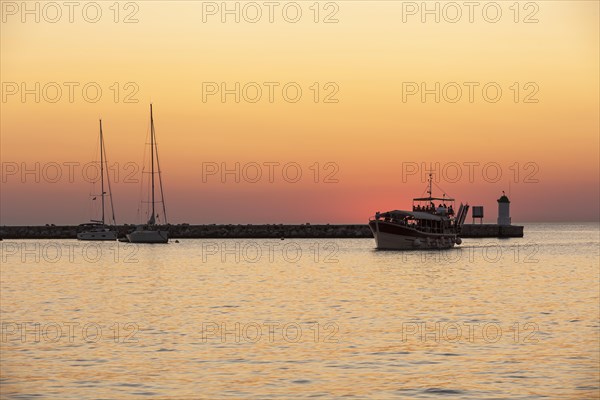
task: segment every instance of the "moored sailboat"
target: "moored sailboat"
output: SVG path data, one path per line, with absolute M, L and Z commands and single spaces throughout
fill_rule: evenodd
M 160 192 L 160 202 L 162 205 L 162 211 L 164 219 L 163 225 L 167 225 L 166 209 L 163 190 L 162 180 L 155 134 L 152 105 L 150 103 L 150 164 L 151 168 L 150 175 L 150 199 L 148 202 L 150 215 L 146 224 L 137 226 L 134 231 L 126 235 L 128 241 L 132 243 L 168 243 L 168 231 L 162 228 L 157 223 L 158 215 L 156 209 L 156 203 L 158 202 L 155 197 L 155 175 L 158 175 L 158 180 Z M 156 160 L 156 170 L 155 167 L 155 158 Z
M 104 142 L 102 126 L 102 121 L 100 118 L 99 148 L 100 146 L 100 194 L 93 195 L 92 201 L 96 201 L 99 195 L 101 202 L 101 220 L 93 220 L 89 223 L 79 225 L 82 231 L 77 233 L 77 239 L 82 240 L 92 240 L 96 241 L 113 240 L 117 240 L 117 234 L 113 202 L 108 171 L 106 171 L 106 179 L 112 219 L 112 227 L 105 224 L 105 198 L 107 194 L 105 190 L 105 165 L 107 164 L 105 147 Z

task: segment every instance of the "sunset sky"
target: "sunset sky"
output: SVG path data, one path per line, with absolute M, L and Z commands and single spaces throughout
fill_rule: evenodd
M 140 198 L 140 180 L 152 101 L 170 223 L 365 223 L 375 211 L 410 208 L 411 198 L 421 196 L 426 185 L 421 174 L 424 165 L 438 165 L 437 185 L 460 202 L 485 206 L 486 221 L 496 222 L 498 197 L 505 191 L 510 196 L 513 222 L 599 220 L 599 187 L 599 2 L 587 1 L 498 2 L 502 14 L 495 23 L 495 9 L 482 1 L 469 22 L 469 9 L 458 2 L 463 17 L 454 22 L 456 9 L 439 2 L 440 18 L 422 13 L 421 2 L 361 1 L 279 3 L 269 23 L 269 8 L 262 3 L 239 2 L 240 21 L 220 12 L 221 2 L 181 1 L 119 2 L 118 16 L 113 1 L 97 2 L 102 13 L 95 24 L 95 9 L 84 1 L 73 12 L 71 23 L 67 6 L 58 10 L 39 2 L 39 16 L 23 13 L 21 2 L 2 2 L 0 75 L 2 83 L 0 126 L 2 170 L 0 216 L 2 225 L 78 224 L 90 220 L 90 184 L 83 176 L 83 166 L 96 158 L 98 119 L 102 117 L 118 223 L 136 223 Z M 205 175 L 209 167 L 234 169 L 239 162 L 240 182 L 232 175 Z M 240 82 L 240 102 L 230 93 L 221 101 L 221 82 L 233 91 Z M 262 166 L 262 178 L 253 183 L 257 164 Z M 261 8 L 262 18 L 254 23 L 256 4 Z M 303 176 L 294 184 L 295 168 L 299 166 Z M 433 92 L 421 98 L 421 83 Z M 303 91 L 298 101 L 292 102 L 297 86 Z M 435 98 L 435 82 L 440 82 L 439 103 Z M 266 82 L 274 82 L 272 103 Z M 95 87 L 101 87 L 102 95 L 94 103 Z M 295 19 L 296 4 L 303 14 L 295 24 Z M 37 167 L 40 175 L 22 173 Z M 217 88 L 220 92 L 210 96 L 206 90 Z M 456 165 L 461 167 L 462 177 L 456 178 Z M 266 163 L 273 166 L 272 183 Z M 498 86 L 503 94 L 494 100 Z M 62 177 L 55 179 L 58 164 Z M 257 100 L 256 86 L 263 92 Z M 288 176 L 281 170 L 288 163 Z M 69 180 L 69 164 L 74 174 Z

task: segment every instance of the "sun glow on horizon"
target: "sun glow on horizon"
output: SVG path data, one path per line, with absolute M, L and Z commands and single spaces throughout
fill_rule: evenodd
M 276 13 L 273 21 L 246 22 L 243 14 L 239 24 L 203 10 L 203 2 L 136 2 L 137 12 L 121 1 L 118 18 L 108 3 L 102 3 L 102 19 L 91 24 L 76 13 L 69 24 L 66 12 L 57 24 L 29 17 L 25 23 L 3 3 L 0 41 L 2 86 L 0 119 L 2 172 L 0 213 L 3 225 L 74 224 L 88 221 L 90 183 L 83 168 L 93 160 L 100 115 L 102 119 L 118 223 L 135 223 L 150 105 L 152 101 L 170 223 L 365 223 L 376 210 L 407 208 L 426 186 L 425 169 L 434 167 L 438 184 L 461 202 L 486 206 L 486 220 L 496 220 L 496 200 L 503 190 L 511 197 L 513 221 L 597 221 L 600 217 L 599 134 L 599 3 L 558 1 L 537 3 L 536 23 L 523 23 L 532 11 L 521 2 L 518 16 L 502 2 L 502 19 L 496 23 L 487 22 L 478 11 L 473 24 L 463 19 L 455 23 L 408 13 L 403 2 L 336 2 L 337 11 L 321 2 L 318 15 L 304 3 L 301 21 L 292 24 Z M 586 199 L 583 207 L 573 207 L 573 198 Z M 129 15 L 138 22 L 123 23 Z

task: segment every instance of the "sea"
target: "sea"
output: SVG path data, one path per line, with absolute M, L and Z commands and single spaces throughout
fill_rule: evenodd
M 432 399 L 596 399 L 600 397 L 600 231 L 599 223 L 526 223 L 524 238 L 496 239 L 466 239 L 455 249 L 434 251 L 377 251 L 373 239 L 172 239 L 169 244 L 136 244 L 66 240 L 5 240 L 0 242 L 0 397 L 7 399 L 124 399 L 319 398 Z

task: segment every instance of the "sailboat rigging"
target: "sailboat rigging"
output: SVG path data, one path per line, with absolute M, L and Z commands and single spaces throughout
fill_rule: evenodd
M 157 212 L 156 214 L 155 181 L 155 176 L 158 175 L 158 184 L 160 192 L 160 201 L 162 204 L 163 220 L 163 225 L 167 224 L 166 210 L 160 165 L 158 155 L 158 148 L 156 142 L 156 136 L 154 124 L 152 103 L 150 106 L 150 182 L 150 190 L 151 194 L 150 207 L 151 213 L 146 225 L 139 225 L 136 230 L 127 235 L 128 242 L 137 243 L 168 243 L 168 231 L 161 228 L 156 222 Z M 155 168 L 155 160 L 156 162 L 156 171 Z
M 102 121 L 100 118 L 99 125 L 100 171 L 100 179 L 101 216 L 101 220 L 91 220 L 91 223 L 79 225 L 83 230 L 76 235 L 79 240 L 117 240 L 117 234 L 114 207 L 108 172 L 106 170 L 106 180 L 108 189 L 108 195 L 110 202 L 112 222 L 112 227 L 106 226 L 105 215 L 105 198 L 107 194 L 105 190 L 105 165 L 107 164 L 106 155 L 102 125 Z M 97 199 L 97 195 L 91 200 L 94 201 Z

